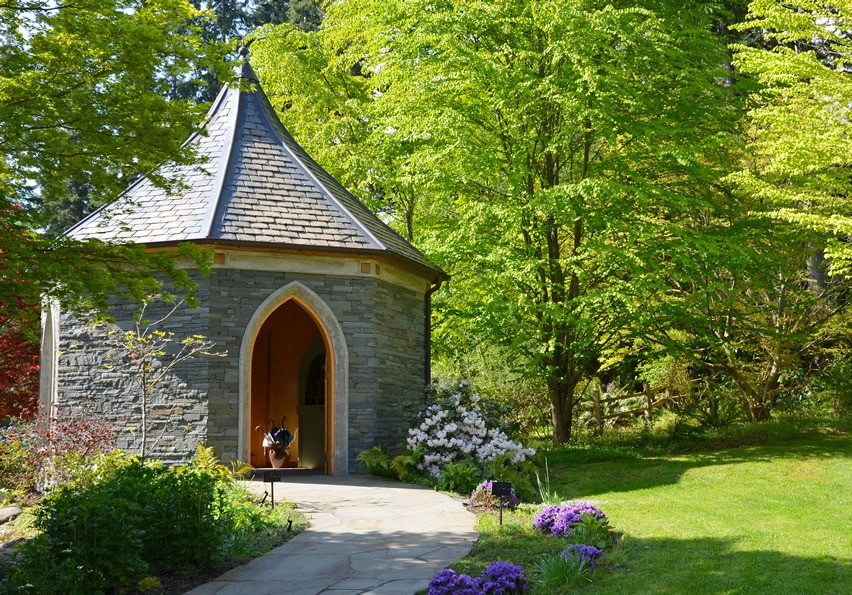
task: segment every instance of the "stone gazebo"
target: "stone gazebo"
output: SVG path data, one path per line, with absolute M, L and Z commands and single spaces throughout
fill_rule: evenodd
M 215 342 L 226 358 L 197 357 L 175 368 L 154 394 L 149 405 L 149 454 L 175 463 L 189 460 L 200 442 L 213 447 L 221 460 L 244 460 L 259 468 L 269 466 L 262 447 L 262 431 L 286 418 L 286 427 L 297 434 L 289 465 L 340 475 L 356 470 L 355 455 L 378 444 L 400 444 L 406 435 L 405 404 L 421 402 L 429 376 L 430 297 L 446 276 L 325 172 L 284 129 L 247 62 L 240 70 L 251 90 L 225 86 L 214 102 L 205 125 L 207 134 L 190 138 L 204 159 L 199 166 L 162 170 L 166 176 L 183 175 L 183 187 L 172 195 L 142 178 L 117 201 L 93 214 L 68 231 L 72 237 L 141 244 L 153 250 L 174 250 L 179 243 L 188 242 L 210 248 L 215 262 L 207 278 L 195 273 L 200 309 L 182 308 L 167 320 L 163 329 L 174 332 L 177 339 L 197 333 Z M 46 309 L 42 361 L 42 400 L 68 409 L 90 411 L 119 426 L 119 447 L 138 452 L 141 400 L 122 357 L 107 340 L 110 328 L 86 326 L 55 307 Z M 119 329 L 129 329 L 138 304 L 116 302 L 113 314 Z

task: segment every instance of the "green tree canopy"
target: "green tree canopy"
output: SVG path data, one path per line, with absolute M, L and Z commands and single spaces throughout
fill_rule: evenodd
M 228 71 L 216 46 L 203 45 L 192 23 L 202 15 L 185 0 L 84 0 L 60 4 L 46 0 L 14 0 L 0 4 L 0 143 L 5 151 L 0 168 L 0 302 L 10 318 L 27 317 L 43 296 L 53 296 L 82 305 L 103 304 L 104 292 L 127 291 L 139 296 L 152 291 L 153 278 L 141 269 L 151 266 L 168 269 L 179 277 L 170 259 L 146 254 L 142 249 L 46 238 L 40 232 L 48 215 L 67 197 L 71 183 L 83 185 L 96 205 L 113 199 L 137 176 L 151 173 L 161 162 L 188 162 L 195 157 L 183 142 L 202 119 L 204 108 L 191 101 L 167 99 L 167 77 L 189 76 L 200 60 L 208 60 L 211 68 Z M 162 184 L 176 184 L 177 180 L 158 179 Z
M 436 305 L 438 341 L 497 341 L 511 346 L 515 365 L 546 381 L 553 411 L 554 441 L 569 440 L 578 383 L 600 366 L 601 347 L 616 339 L 648 294 L 646 281 L 684 244 L 683 230 L 716 218 L 728 195 L 717 181 L 730 169 L 730 141 L 740 114 L 724 86 L 726 49 L 714 29 L 723 12 L 714 2 L 688 4 L 664 1 L 616 2 L 512 0 L 451 2 L 351 0 L 331 5 L 317 34 L 298 34 L 289 26 L 263 31 L 254 47 L 261 78 L 288 125 L 331 171 L 350 181 L 393 218 L 410 210 L 421 226 L 413 234 L 408 213 L 404 229 L 454 276 Z
M 793 222 L 804 229 L 818 232 L 826 236 L 826 252 L 832 272 L 849 276 L 852 263 L 852 216 L 849 199 L 850 165 L 852 161 L 852 136 L 849 131 L 852 107 L 852 3 L 832 2 L 756 0 L 750 3 L 747 20 L 738 28 L 762 39 L 762 44 L 737 46 L 735 63 L 741 72 L 755 76 L 760 84 L 750 115 L 752 125 L 750 149 L 752 157 L 744 171 L 735 178 L 744 190 L 760 198 L 764 208 L 776 219 Z

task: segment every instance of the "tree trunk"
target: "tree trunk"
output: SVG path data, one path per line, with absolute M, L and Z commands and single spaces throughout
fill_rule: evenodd
M 564 320 L 550 321 L 545 326 L 545 332 L 542 337 L 543 344 L 554 343 L 553 352 L 545 363 L 548 391 L 550 399 L 554 434 L 552 439 L 555 447 L 570 441 L 572 431 L 575 388 L 582 376 L 581 362 L 583 357 L 575 350 L 575 338 L 569 324 Z M 562 250 L 558 227 L 552 221 L 547 227 L 548 266 L 543 272 L 550 283 L 550 300 L 553 305 L 565 309 L 574 309 L 580 294 L 580 281 L 576 271 L 572 269 L 566 288 L 566 279 L 560 258 Z M 573 244 L 572 255 L 576 257 L 583 240 L 583 221 L 578 216 L 573 223 Z
M 726 356 L 729 362 L 721 368 L 731 377 L 744 396 L 751 421 L 756 422 L 767 421 L 771 416 L 771 410 L 779 389 L 779 380 L 782 367 L 773 361 L 770 369 L 758 375 L 754 373 L 750 374 L 739 367 L 736 358 L 731 350 L 726 349 Z
M 771 415 L 771 406 L 768 402 L 751 400 L 749 403 L 749 413 L 752 421 L 756 422 L 760 422 L 769 420 Z
M 570 442 L 573 420 L 573 411 L 574 403 L 573 399 L 576 382 L 564 377 L 562 378 L 551 378 L 547 381 L 548 393 L 551 403 L 551 407 L 553 431 L 553 441 L 554 447 Z
M 144 358 L 141 364 L 141 384 L 142 388 L 141 395 L 141 439 L 140 458 L 144 460 L 146 458 L 147 442 L 147 403 L 148 391 L 147 362 Z

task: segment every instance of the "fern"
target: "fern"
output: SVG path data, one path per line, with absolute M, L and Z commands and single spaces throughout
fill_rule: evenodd
M 409 477 L 418 473 L 418 465 L 421 461 L 424 455 L 422 447 L 419 447 L 415 450 L 407 450 L 402 454 L 395 457 L 392 464 L 395 471 L 400 480 L 404 481 Z
M 232 461 L 229 467 L 221 463 L 215 455 L 213 447 L 206 447 L 201 444 L 199 444 L 195 455 L 190 463 L 191 467 L 197 470 L 207 471 L 219 475 L 221 479 L 228 481 L 248 476 L 252 467 L 246 463 L 238 461 Z
M 378 444 L 369 450 L 361 451 L 356 458 L 357 462 L 368 469 L 372 475 L 387 477 L 396 477 L 396 473 L 394 469 L 391 461 Z

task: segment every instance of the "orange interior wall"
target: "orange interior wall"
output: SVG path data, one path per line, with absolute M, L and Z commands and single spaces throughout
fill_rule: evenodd
M 255 341 L 252 354 L 250 409 L 250 452 L 249 463 L 255 467 L 264 467 L 268 465 L 264 460 L 264 453 L 262 445 L 263 432 L 268 430 L 266 423 L 267 406 L 266 401 L 268 377 L 268 362 L 269 334 L 263 326 Z M 255 429 L 259 426 L 260 430 Z
M 282 416 L 286 416 L 286 428 L 292 433 L 298 428 L 299 380 L 300 367 L 306 350 L 320 333 L 313 320 L 301 306 L 291 300 L 284 303 L 267 319 L 257 336 L 253 350 L 251 377 L 251 415 L 250 464 L 256 467 L 266 467 L 270 464 L 265 460 L 262 445 L 262 432 L 254 431 L 257 425 L 265 431 L 270 431 L 269 420 L 273 420 L 276 425 L 280 425 Z M 295 465 L 298 451 L 297 443 L 293 443 L 291 464 Z

